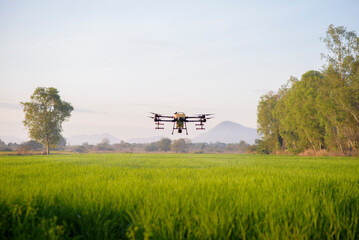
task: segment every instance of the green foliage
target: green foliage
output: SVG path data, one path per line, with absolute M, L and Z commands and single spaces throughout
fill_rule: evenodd
M 242 153 L 246 152 L 247 148 L 248 146 L 249 148 L 249 144 L 248 144 L 243 140 L 241 141 L 240 141 L 239 145 L 238 143 L 239 152 Z
M 319 107 L 317 103 L 318 93 L 323 82 L 323 76 L 318 71 L 309 71 L 303 75 L 300 81 L 292 81 L 291 86 L 279 101 L 279 106 L 276 110 L 276 116 L 280 119 L 279 123 L 280 133 L 284 140 L 283 145 L 293 152 L 300 152 L 311 147 L 315 150 L 320 150 L 324 145 L 324 140 L 323 136 L 325 132 L 323 125 L 321 125 L 321 116 L 317 111 Z
M 184 153 L 188 151 L 188 146 L 185 140 L 183 139 L 179 139 L 172 141 L 171 146 L 171 150 L 177 153 Z
M 256 143 L 255 148 L 255 152 L 259 154 L 270 154 L 272 150 L 271 145 L 268 144 L 271 143 L 270 139 L 265 140 L 267 141 L 257 140 L 256 139 L 255 145 Z
M 293 78 L 275 94 L 271 92 L 262 96 L 258 106 L 258 130 L 263 136 L 260 151 L 264 146 L 271 152 L 278 152 L 278 150 L 288 150 L 294 153 L 302 152 L 307 149 L 319 150 L 325 149 L 344 152 L 359 148 L 359 39 L 354 32 L 349 32 L 343 27 L 335 27 L 331 24 L 328 29 L 326 37 L 322 39 L 328 49 L 328 55 L 323 55 L 327 63 L 322 72 L 314 71 L 309 71 L 303 74 L 300 81 Z
M 0 150 L 7 148 L 7 144 L 0 139 Z
M 335 71 L 340 74 L 340 80 L 344 83 L 351 74 L 353 70 L 352 67 L 357 65 L 356 61 L 357 62 L 359 58 L 359 39 L 354 31 L 347 31 L 345 27 L 341 26 L 335 27 L 331 24 L 328 28 L 325 38 L 322 38 L 322 41 L 326 44 L 328 51 L 327 55 L 323 54 L 321 55 L 327 59 L 329 65 L 333 67 Z
M 33 140 L 31 140 L 29 141 L 24 143 L 19 146 L 23 145 L 27 146 L 31 149 L 29 150 L 35 151 L 39 151 L 43 149 L 43 145 L 40 143 Z
M 95 148 L 95 150 L 101 152 L 114 151 L 113 145 L 112 147 L 110 144 L 110 139 L 106 137 L 102 139 L 101 143 L 97 144 Z M 87 152 L 86 150 L 86 146 L 88 146 L 88 143 L 84 143 L 83 145 L 77 148 L 76 149 L 77 152 L 81 152 L 81 150 L 85 150 L 82 152 Z
M 57 144 L 56 145 L 56 149 L 59 150 L 64 150 L 66 146 L 67 142 L 67 140 L 63 137 L 61 136 Z
M 164 151 L 166 152 L 171 150 L 171 145 L 172 141 L 168 138 L 162 138 L 158 143 L 158 148 L 160 151 Z
M 59 95 L 57 89 L 53 88 L 48 88 L 38 87 L 33 94 L 30 102 L 21 102 L 23 109 L 25 113 L 25 119 L 23 122 L 25 126 L 29 131 L 30 138 L 35 140 L 43 144 L 47 147 L 47 154 L 49 154 L 50 147 L 55 147 L 61 138 L 62 126 L 62 122 L 67 120 L 70 116 L 73 109 L 70 103 L 61 100 Z
M 158 146 L 157 142 L 153 142 L 145 146 L 145 151 L 149 152 L 158 151 Z
M 282 139 L 279 133 L 279 121 L 275 115 L 275 111 L 277 103 L 281 96 L 272 92 L 271 92 L 266 95 L 262 96 L 258 105 L 257 113 L 258 133 L 263 135 L 263 144 L 267 145 L 266 148 L 268 148 L 270 152 L 277 152 L 280 148 L 282 144 L 281 143 Z M 264 152 L 259 152 L 262 153 Z
M 357 187 L 359 179 L 359 158 L 310 158 L 297 156 L 193 154 L 76 154 L 74 155 L 30 156 L 2 156 L 0 160 L 0 239 L 359 239 L 359 192 Z

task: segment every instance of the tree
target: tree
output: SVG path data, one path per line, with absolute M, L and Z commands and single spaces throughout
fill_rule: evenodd
M 269 148 L 271 152 L 277 152 L 282 146 L 282 139 L 279 133 L 279 120 L 276 118 L 275 113 L 276 106 L 281 96 L 278 94 L 274 94 L 272 91 L 267 94 L 261 96 L 257 109 L 257 120 L 258 128 L 257 132 L 263 136 L 263 140 Z
M 110 145 L 110 139 L 106 137 L 102 139 L 101 144 L 107 147 L 108 146 Z
M 156 151 L 158 150 L 158 146 L 157 142 L 153 142 L 148 144 L 145 146 L 145 151 L 150 152 Z
M 39 142 L 46 146 L 46 153 L 50 155 L 50 147 L 55 147 L 61 138 L 62 127 L 62 123 L 70 118 L 72 110 L 74 109 L 70 103 L 61 100 L 57 89 L 50 87 L 51 88 L 38 87 L 32 95 L 30 102 L 21 102 L 21 104 L 25 113 L 25 119 L 23 122 L 26 128 L 28 129 L 30 138 Z
M 335 145 L 341 152 L 346 149 L 357 148 L 359 145 L 359 69 L 359 38 L 354 31 L 347 31 L 345 27 L 341 26 L 337 27 L 330 25 L 326 33 L 326 37 L 321 40 L 326 44 L 328 50 L 328 54 L 323 56 L 329 61 L 323 74 L 326 80 L 326 84 L 321 98 L 323 103 L 321 109 L 328 121 L 326 125 L 327 134 L 326 139 L 327 143 L 335 148 Z
M 250 144 L 248 144 L 243 140 L 241 140 L 238 146 L 240 153 L 242 153 L 246 152 L 246 150 L 249 145 Z
M 323 125 L 321 123 L 322 116 L 318 110 L 318 92 L 323 82 L 323 76 L 318 71 L 309 71 L 302 75 L 301 81 L 292 81 L 291 86 L 277 103 L 275 114 L 279 122 L 280 135 L 281 135 L 286 148 L 293 152 L 300 152 L 311 147 L 314 150 L 321 150 L 324 146 L 324 140 L 323 136 L 325 133 Z
M 180 152 L 182 153 L 187 152 L 188 148 L 186 141 L 183 139 L 180 139 L 172 141 L 171 148 L 174 151 L 178 153 Z
M 67 142 L 67 140 L 63 137 L 61 137 L 58 142 L 56 146 L 57 149 L 60 150 L 64 150 L 66 146 Z
M 0 138 L 0 150 L 4 149 L 8 146 L 4 143 L 6 142 L 3 142 Z
M 335 70 L 339 72 L 340 76 L 340 80 L 344 83 L 347 79 L 346 78 L 351 75 L 351 71 L 352 63 L 359 59 L 359 39 L 354 31 L 347 31 L 345 27 L 341 26 L 335 27 L 331 24 L 328 28 L 326 33 L 326 37 L 321 39 L 326 45 L 329 52 L 327 55 L 323 54 L 321 55 L 328 60 L 329 65 L 333 66 Z
M 106 137 L 102 139 L 101 143 L 98 143 L 96 147 L 96 150 L 101 151 L 112 151 L 116 150 L 110 145 L 110 139 Z
M 171 150 L 171 143 L 172 141 L 168 138 L 162 138 L 158 143 L 158 148 L 160 151 L 164 151 L 166 152 Z

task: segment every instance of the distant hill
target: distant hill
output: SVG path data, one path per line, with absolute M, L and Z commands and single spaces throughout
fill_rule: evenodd
M 110 144 L 119 143 L 122 141 L 118 138 L 106 133 L 102 133 L 104 134 L 85 135 L 80 135 L 72 136 L 67 138 L 67 144 L 72 145 L 81 145 L 86 142 L 92 145 L 94 145 L 100 143 L 101 143 L 104 138 L 108 138 L 110 140 Z
M 15 143 L 22 144 L 20 143 L 24 142 L 28 141 L 21 138 L 11 135 L 7 135 L 5 136 L 0 136 L 0 139 L 7 144 L 11 142 L 11 143 Z
M 147 143 L 156 142 L 162 139 L 162 138 L 166 138 L 163 136 L 153 136 L 155 137 L 141 138 L 132 138 L 127 140 L 128 143 Z
M 246 143 L 253 144 L 255 140 L 259 137 L 255 128 L 251 128 L 243 126 L 237 123 L 229 121 L 225 121 L 220 123 L 216 126 L 207 132 L 203 133 L 192 139 L 193 142 L 205 142 L 209 143 L 213 142 L 213 143 L 218 141 L 225 143 L 239 143 L 243 139 Z

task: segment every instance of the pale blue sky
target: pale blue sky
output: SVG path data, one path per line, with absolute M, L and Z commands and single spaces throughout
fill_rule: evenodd
M 146 112 L 152 111 L 169 114 L 179 110 L 189 114 L 206 112 L 215 113 L 217 117 L 208 123 L 208 129 L 225 120 L 231 120 L 249 127 L 256 127 L 256 108 L 260 96 L 270 90 L 276 90 L 292 76 L 299 77 L 308 70 L 319 70 L 323 64 L 320 54 L 326 50 L 320 40 L 330 24 L 346 26 L 348 30 L 359 31 L 359 1 L 175 1 L 8 1 L 0 0 L 0 135 L 14 135 L 26 139 L 27 133 L 22 124 L 24 115 L 19 105 L 19 101 L 28 101 L 35 88 L 41 86 L 58 88 L 63 99 L 72 103 L 75 109 L 69 122 L 64 124 L 64 137 L 83 134 L 109 133 L 124 140 L 135 137 L 147 137 L 155 135 L 165 135 L 170 132 L 170 125 L 166 126 L 165 131 L 153 131 L 154 125 Z M 189 138 L 199 134 L 191 129 Z

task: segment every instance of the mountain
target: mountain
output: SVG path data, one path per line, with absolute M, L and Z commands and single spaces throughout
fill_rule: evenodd
M 11 143 L 15 143 L 22 144 L 20 143 L 25 142 L 27 141 L 23 139 L 12 135 L 7 135 L 5 136 L 0 136 L 0 139 L 7 144 L 11 142 Z
M 192 141 L 196 143 L 201 142 L 213 143 L 218 141 L 225 143 L 239 143 L 243 139 L 246 143 L 253 144 L 255 139 L 259 138 L 256 129 L 243 126 L 237 123 L 229 121 L 225 121 L 220 123 L 216 126 L 207 132 L 203 133 L 192 139 Z
M 136 138 L 128 139 L 127 142 L 130 143 L 147 143 L 156 142 L 162 139 L 162 138 L 166 138 L 163 136 L 152 136 L 154 137 L 142 138 Z
M 110 144 L 119 143 L 122 141 L 118 138 L 106 133 L 102 133 L 104 134 L 86 135 L 80 135 L 72 136 L 67 138 L 67 144 L 72 145 L 81 145 L 85 142 L 90 143 L 88 144 L 94 145 L 100 143 L 101 143 L 104 138 L 108 138 L 110 140 Z

